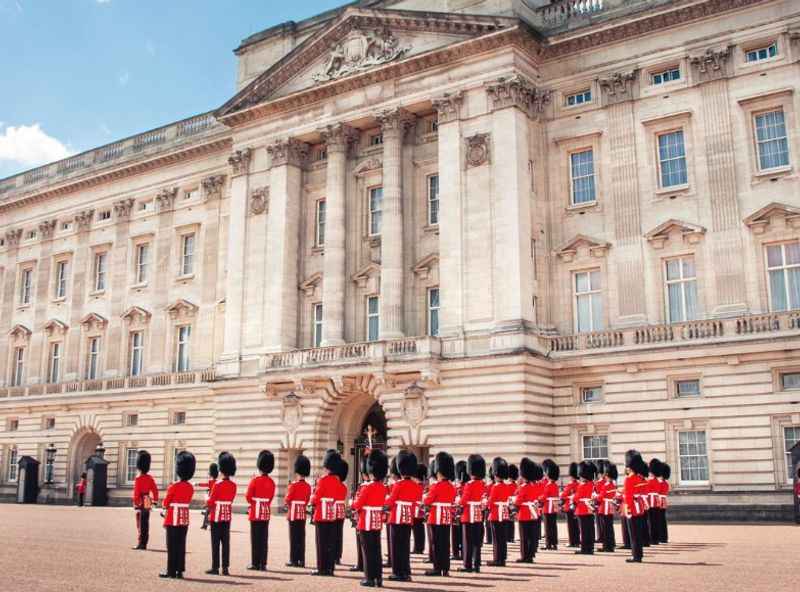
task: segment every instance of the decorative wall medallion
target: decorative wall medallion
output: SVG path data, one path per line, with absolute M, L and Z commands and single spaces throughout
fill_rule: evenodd
M 251 192 L 250 205 L 250 212 L 254 215 L 260 215 L 268 210 L 269 196 L 269 187 L 256 188 Z
M 425 391 L 418 383 L 414 382 L 404 390 L 403 411 L 404 418 L 410 426 L 415 427 L 421 424 L 427 416 L 427 401 Z
M 281 419 L 285 429 L 289 432 L 295 431 L 300 424 L 302 419 L 302 408 L 301 401 L 295 392 L 291 391 L 283 398 L 281 413 Z
M 490 162 L 490 151 L 489 147 L 490 137 L 490 133 L 477 133 L 472 136 L 466 138 L 466 161 L 467 167 L 477 167 L 486 164 Z
M 315 82 L 323 83 L 366 70 L 372 67 L 392 61 L 404 55 L 410 50 L 410 46 L 401 47 L 399 40 L 386 28 L 377 31 L 364 33 L 361 29 L 355 28 L 341 41 L 332 47 L 323 69 L 312 77 Z

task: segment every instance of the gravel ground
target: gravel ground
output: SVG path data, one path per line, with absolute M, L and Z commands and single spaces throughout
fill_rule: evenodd
M 359 589 L 360 575 L 346 571 L 355 558 L 353 529 L 346 527 L 344 563 L 336 578 L 310 578 L 309 571 L 284 567 L 288 554 L 288 537 L 285 519 L 274 518 L 270 528 L 269 573 L 245 571 L 249 559 L 249 529 L 245 515 L 234 515 L 232 537 L 231 577 L 208 576 L 203 573 L 210 565 L 209 533 L 199 529 L 200 514 L 193 512 L 188 542 L 187 571 L 185 581 L 161 580 L 157 576 L 166 563 L 164 536 L 157 513 L 151 519 L 151 548 L 145 552 L 131 551 L 136 535 L 133 511 L 119 508 L 80 508 L 57 506 L 20 506 L 0 503 L 0 523 L 6 544 L 0 553 L 1 590 L 10 592 L 71 591 L 202 591 L 229 589 L 284 591 L 312 590 L 341 591 Z M 387 589 L 433 592 L 516 590 L 574 590 L 579 589 L 670 591 L 681 590 L 725 591 L 762 590 L 771 592 L 800 589 L 797 576 L 800 527 L 788 525 L 671 524 L 669 545 L 646 549 L 644 565 L 626 564 L 626 552 L 576 557 L 563 541 L 559 552 L 540 552 L 534 565 L 511 564 L 505 568 L 486 568 L 479 574 L 454 574 L 449 578 L 431 578 L 421 575 L 426 566 L 419 556 L 413 556 L 414 582 L 406 585 L 384 581 Z M 313 527 L 308 528 L 307 564 L 314 565 Z M 510 545 L 510 559 L 518 557 L 518 543 Z M 490 558 L 492 548 L 484 546 L 484 560 Z

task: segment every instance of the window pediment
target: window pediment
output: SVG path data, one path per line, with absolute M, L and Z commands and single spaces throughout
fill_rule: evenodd
M 151 313 L 140 307 L 136 306 L 132 306 L 126 310 L 121 317 L 124 320 L 130 325 L 138 323 L 140 324 L 147 323 L 151 317 Z
M 104 317 L 96 313 L 89 313 L 81 319 L 80 324 L 88 331 L 100 331 L 104 330 L 108 322 Z
M 321 283 L 322 279 L 322 275 L 319 271 L 310 276 L 299 285 L 300 290 L 304 292 L 306 296 L 312 296 L 317 288 Z
M 357 283 L 359 287 L 363 288 L 366 287 L 369 280 L 380 275 L 380 268 L 376 263 L 372 262 L 363 267 L 352 276 L 352 280 Z
M 56 335 L 64 335 L 68 330 L 68 326 L 60 320 L 56 319 L 51 319 L 44 325 L 44 329 L 49 337 Z
M 9 335 L 12 340 L 21 341 L 27 341 L 32 334 L 31 330 L 25 326 L 21 324 L 17 324 L 10 330 Z
M 413 272 L 421 279 L 427 279 L 434 268 L 438 266 L 439 262 L 439 255 L 435 253 L 426 256 L 419 260 L 413 267 Z
M 706 232 L 706 228 L 699 225 L 675 219 L 670 219 L 657 226 L 645 234 L 645 238 L 656 248 L 662 248 L 671 236 L 679 236 L 685 241 L 691 244 L 696 244 Z
M 172 320 L 193 318 L 197 314 L 198 307 L 192 303 L 184 299 L 180 299 L 165 309 Z
M 773 221 L 781 219 L 786 227 L 796 229 L 800 229 L 800 208 L 777 202 L 772 202 L 742 220 L 755 234 L 761 234 L 766 231 Z
M 569 262 L 584 253 L 592 257 L 601 258 L 605 256 L 611 245 L 609 242 L 593 238 L 586 235 L 578 234 L 570 240 L 565 243 L 554 252 L 563 262 Z

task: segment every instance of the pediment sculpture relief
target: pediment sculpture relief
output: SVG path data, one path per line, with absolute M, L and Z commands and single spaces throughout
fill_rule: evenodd
M 315 82 L 322 83 L 338 79 L 402 57 L 410 50 L 410 46 L 401 47 L 399 40 L 387 29 L 366 33 L 360 29 L 353 29 L 342 41 L 331 47 L 330 53 L 323 69 L 312 77 Z

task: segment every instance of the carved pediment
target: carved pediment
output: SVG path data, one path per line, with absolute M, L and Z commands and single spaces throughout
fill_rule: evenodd
M 25 340 L 29 339 L 32 333 L 30 329 L 25 326 L 21 324 L 17 324 L 10 330 L 9 335 L 12 340 Z
M 419 260 L 413 267 L 413 272 L 422 279 L 426 279 L 429 277 L 431 270 L 439 264 L 439 255 L 435 253 L 426 256 Z
M 184 299 L 179 299 L 167 308 L 166 310 L 172 320 L 191 318 L 197 314 L 198 307 L 192 303 Z
M 96 330 L 103 330 L 107 325 L 107 319 L 100 315 L 92 312 L 88 314 L 81 319 L 80 323 L 87 331 Z
M 382 170 L 383 165 L 381 160 L 377 158 L 369 158 L 358 165 L 354 170 L 354 174 L 357 176 L 362 176 L 373 171 L 378 171 Z
M 765 232 L 773 220 L 778 219 L 783 219 L 786 226 L 793 228 L 800 228 L 800 208 L 777 202 L 772 202 L 746 217 L 743 221 L 754 233 L 759 234 Z
M 568 262 L 573 260 L 578 254 L 580 249 L 586 249 L 589 255 L 595 257 L 604 257 L 610 245 L 610 243 L 584 235 L 578 234 L 558 248 L 554 253 L 563 261 Z
M 373 262 L 371 262 L 352 275 L 352 280 L 357 283 L 359 287 L 366 287 L 368 281 L 372 278 L 380 275 L 380 266 Z
M 140 323 L 145 323 L 151 318 L 151 313 L 140 307 L 136 306 L 130 306 L 120 317 L 129 324 Z
M 310 276 L 299 285 L 299 288 L 304 292 L 306 296 L 312 296 L 317 288 L 320 284 L 322 280 L 322 275 L 319 271 Z
M 44 325 L 44 329 L 48 336 L 51 337 L 54 335 L 64 335 L 68 330 L 68 326 L 63 322 L 57 319 L 51 319 Z
M 669 240 L 671 234 L 675 233 L 682 237 L 685 241 L 693 244 L 699 241 L 706 231 L 705 227 L 675 219 L 670 219 L 654 228 L 645 234 L 645 238 L 656 248 L 661 248 L 667 240 Z

